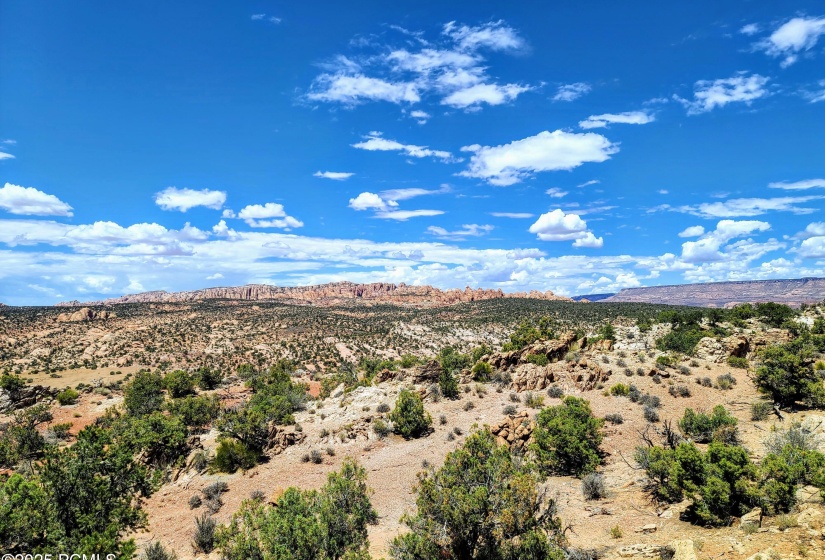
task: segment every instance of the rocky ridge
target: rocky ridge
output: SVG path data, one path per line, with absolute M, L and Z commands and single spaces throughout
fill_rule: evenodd
M 63 302 L 55 305 L 66 307 L 136 303 L 186 302 L 213 299 L 221 299 L 247 301 L 272 300 L 290 300 L 313 304 L 330 305 L 353 299 L 369 300 L 378 303 L 388 303 L 422 305 L 448 305 L 456 303 L 505 298 L 529 298 L 549 300 L 571 301 L 568 297 L 558 296 L 549 291 L 543 292 L 537 291 L 505 293 L 500 289 L 472 288 L 445 290 L 430 286 L 412 286 L 405 284 L 382 283 L 358 284 L 350 282 L 336 282 L 313 286 L 285 287 L 257 284 L 234 287 L 218 287 L 192 291 L 176 292 L 154 291 L 83 303 L 77 301 Z
M 629 302 L 680 305 L 703 307 L 730 307 L 742 303 L 753 303 L 772 302 L 781 303 L 797 307 L 804 303 L 819 303 L 825 299 L 825 278 L 803 278 L 795 279 L 725 282 L 660 286 L 624 289 L 619 293 L 600 301 L 609 302 Z

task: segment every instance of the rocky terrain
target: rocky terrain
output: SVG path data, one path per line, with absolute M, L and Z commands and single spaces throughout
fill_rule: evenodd
M 825 278 L 804 278 L 800 279 L 724 282 L 631 288 L 625 289 L 601 301 L 608 302 L 628 302 L 651 303 L 706 307 L 730 307 L 742 303 L 752 303 L 773 302 L 786 304 L 795 307 L 805 304 L 821 303 L 825 298 Z
M 693 355 L 675 356 L 656 348 L 657 340 L 671 332 L 668 323 L 639 327 L 664 307 L 621 303 L 592 304 L 517 298 L 497 298 L 436 307 L 377 304 L 360 298 L 338 306 L 279 301 L 207 300 L 125 303 L 115 308 L 92 305 L 82 308 L 4 308 L 0 313 L 0 368 L 32 381 L 22 393 L 27 403 L 52 402 L 52 426 L 71 422 L 70 435 L 93 423 L 112 407 L 123 408 L 123 385 L 139 368 L 192 370 L 205 364 L 228 373 L 218 388 L 198 392 L 214 396 L 228 409 L 250 398 L 250 391 L 235 371 L 240 363 L 265 368 L 284 357 L 296 363 L 293 380 L 307 385 L 313 398 L 295 414 L 295 426 L 272 426 L 267 436 L 266 459 L 253 468 L 229 474 L 208 472 L 193 466 L 198 454 L 214 455 L 220 435 L 214 426 L 190 436 L 187 460 L 169 470 L 167 482 L 144 503 L 148 524 L 132 534 L 140 550 L 157 541 L 180 558 L 220 558 L 220 553 L 196 554 L 192 548 L 193 518 L 206 512 L 206 505 L 189 506 L 191 499 L 218 481 L 228 485 L 213 519 L 225 524 L 252 493 L 261 493 L 272 503 L 289 486 L 316 488 L 350 456 L 365 467 L 379 521 L 368 529 L 372 557 L 386 558 L 390 541 L 405 529 L 400 518 L 415 509 L 414 487 L 420 471 L 439 465 L 480 426 L 488 425 L 499 443 L 521 453 L 531 444 L 537 412 L 569 395 L 587 399 L 596 417 L 619 416 L 622 422 L 605 424 L 602 473 L 608 489 L 605 498 L 585 500 L 580 478 L 551 475 L 541 489 L 556 501 L 571 549 L 594 550 L 602 560 L 671 558 L 675 560 L 796 560 L 825 557 L 825 509 L 816 489 L 801 488 L 797 507 L 788 517 L 746 516 L 723 528 L 703 528 L 682 517 L 689 503 L 662 504 L 651 499 L 645 474 L 633 461 L 633 451 L 643 436 L 658 433 L 667 422 L 675 423 L 687 408 L 706 411 L 721 403 L 738 421 L 739 437 L 753 459 L 765 456 L 765 441 L 773 431 L 800 420 L 815 437 L 825 437 L 825 416 L 814 410 L 789 411 L 753 422 L 750 404 L 761 401 L 748 369 L 731 368 L 730 357 L 754 362 L 761 347 L 790 338 L 787 330 L 769 327 L 753 319 L 700 340 Z M 427 436 L 410 440 L 375 430 L 404 388 L 419 393 L 434 423 Z M 442 398 L 438 383 L 442 370 L 436 354 L 448 344 L 465 353 L 485 344 L 490 349 L 478 360 L 489 365 L 494 377 L 479 383 L 468 366 L 459 371 L 457 399 Z M 502 348 L 519 324 L 550 316 L 554 319 L 555 333 L 514 350 Z M 349 364 L 363 376 L 363 359 L 395 359 L 395 365 L 378 369 L 369 384 L 356 386 L 326 381 Z M 645 407 L 610 390 L 621 383 L 661 402 L 653 423 Z M 51 399 L 64 387 L 80 387 L 78 401 L 62 406 Z M 13 413 L 9 397 L 0 389 L 0 425 Z M 809 324 L 824 314 L 814 307 L 802 318 Z M 606 322 L 616 331 L 611 340 L 599 335 Z M 405 354 L 416 357 L 409 366 L 398 365 Z
M 535 299 L 569 301 L 570 299 L 547 292 L 532 291 L 528 293 L 521 292 L 505 293 L 501 290 L 473 289 L 468 287 L 463 290 L 443 290 L 430 286 L 415 286 L 387 283 L 356 284 L 349 282 L 336 282 L 321 285 L 304 287 L 281 287 L 258 284 L 235 287 L 220 287 L 184 292 L 155 291 L 84 303 L 74 301 L 57 304 L 58 306 L 101 305 L 112 305 L 128 303 L 153 303 L 184 302 L 219 299 L 247 301 L 283 300 L 321 305 L 333 305 L 349 300 L 366 300 L 371 302 L 427 306 L 451 305 L 456 303 L 505 298 L 520 298 L 527 297 Z

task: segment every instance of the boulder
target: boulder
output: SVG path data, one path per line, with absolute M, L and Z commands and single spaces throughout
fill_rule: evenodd
M 555 376 L 548 366 L 540 366 L 530 363 L 526 363 L 518 365 L 512 377 L 512 388 L 519 392 L 529 390 L 543 390 L 555 380 Z
M 519 451 L 526 449 L 530 442 L 532 437 L 532 433 L 535 427 L 535 421 L 530 419 L 530 413 L 527 411 L 522 411 L 506 418 L 501 422 L 490 427 L 492 433 L 497 439 L 498 445 L 508 445 L 512 450 Z
M 439 361 L 435 360 L 432 360 L 426 364 L 414 374 L 413 382 L 417 384 L 428 382 L 437 382 L 443 370 Z
M 661 557 L 665 547 L 653 544 L 636 544 L 617 549 L 618 555 L 622 558 L 646 558 L 657 559 Z
M 710 337 L 703 337 L 697 344 L 695 351 L 695 356 L 700 359 L 714 363 L 723 363 L 727 358 L 727 353 L 724 345 L 714 338 Z
M 31 406 L 43 400 L 56 397 L 59 391 L 56 389 L 39 385 L 28 385 L 14 391 L 8 391 L 4 389 L 0 389 L 0 412 L 9 412 Z
M 672 560 L 697 560 L 697 556 L 694 547 L 693 541 L 689 539 L 681 539 L 679 540 L 675 540 L 669 543 L 670 547 L 674 552 Z

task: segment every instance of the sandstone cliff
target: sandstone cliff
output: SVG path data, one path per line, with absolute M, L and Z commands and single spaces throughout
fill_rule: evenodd
M 316 304 L 332 304 L 345 300 L 359 299 L 372 301 L 376 303 L 388 303 L 422 305 L 449 305 L 454 303 L 503 298 L 525 297 L 549 300 L 571 301 L 569 298 L 558 296 L 549 291 L 543 292 L 538 291 L 506 293 L 499 289 L 472 289 L 468 287 L 463 290 L 443 290 L 430 286 L 410 286 L 403 283 L 397 285 L 390 283 L 357 284 L 349 282 L 335 282 L 316 286 L 298 287 L 282 287 L 258 284 L 235 287 L 218 287 L 192 291 L 180 292 L 153 291 L 82 304 L 76 301 L 66 302 L 56 305 L 68 307 L 83 305 L 110 305 L 126 303 L 148 303 L 181 302 L 214 299 L 221 299 L 251 301 L 266 300 L 290 300 Z
M 749 303 L 772 302 L 787 304 L 795 307 L 805 303 L 818 303 L 825 300 L 825 278 L 804 278 L 800 279 L 725 282 L 647 287 L 643 288 L 628 288 L 604 300 L 606 302 L 632 302 L 711 307 L 731 307 L 740 303 Z

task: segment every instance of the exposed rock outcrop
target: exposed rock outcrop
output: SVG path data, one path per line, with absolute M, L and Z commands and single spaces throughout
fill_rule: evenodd
M 0 412 L 7 412 L 28 407 L 33 405 L 45 399 L 56 397 L 59 390 L 39 385 L 28 385 L 12 391 L 0 389 Z
M 533 431 L 535 427 L 535 421 L 531 419 L 528 411 L 523 411 L 514 415 L 510 416 L 501 422 L 490 427 L 492 433 L 497 439 L 498 445 L 508 445 L 513 451 L 522 451 L 530 443 Z
M 57 322 L 84 322 L 96 320 L 104 320 L 110 318 L 116 317 L 116 313 L 106 310 L 96 311 L 84 306 L 83 308 L 71 313 L 62 313 L 57 316 Z
M 538 291 L 506 293 L 499 289 L 470 288 L 449 290 L 443 290 L 430 286 L 411 286 L 404 284 L 383 283 L 357 284 L 349 282 L 336 282 L 316 286 L 284 287 L 257 284 L 235 287 L 220 287 L 184 292 L 153 291 L 88 303 L 85 305 L 111 305 L 125 303 L 145 303 L 182 302 L 213 299 L 222 299 L 252 301 L 265 300 L 294 300 L 316 304 L 335 304 L 344 300 L 361 299 L 384 303 L 423 305 L 450 305 L 455 303 L 504 298 L 529 298 L 551 300 L 573 301 L 568 298 L 556 295 L 549 291 L 543 292 Z M 60 306 L 75 306 L 80 305 L 77 301 L 56 304 Z
M 269 431 L 267 443 L 267 450 L 274 455 L 278 455 L 290 446 L 302 442 L 306 437 L 304 433 L 296 431 L 295 426 L 282 427 L 284 426 L 272 426 Z
M 487 361 L 493 367 L 500 370 L 505 370 L 515 366 L 526 361 L 528 355 L 543 355 L 547 358 L 549 362 L 555 362 L 563 358 L 570 349 L 571 345 L 577 340 L 576 334 L 572 332 L 567 332 L 562 334 L 558 338 L 551 340 L 540 340 L 522 349 L 513 351 L 493 354 L 489 356 L 485 356 L 482 360 Z

